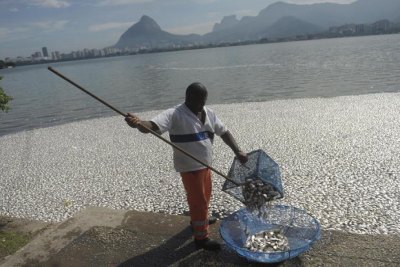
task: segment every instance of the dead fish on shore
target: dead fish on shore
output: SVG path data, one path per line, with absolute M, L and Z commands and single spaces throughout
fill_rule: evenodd
M 258 252 L 268 252 L 289 251 L 289 243 L 287 237 L 283 235 L 280 231 L 274 231 L 270 230 L 268 231 L 262 231 L 253 235 L 248 236 L 244 244 L 244 248 L 246 248 L 251 251 Z
M 256 209 L 260 210 L 262 206 L 278 197 L 279 193 L 274 189 L 272 185 L 265 183 L 260 179 L 246 179 L 243 189 L 244 204 L 251 210 L 255 210 Z

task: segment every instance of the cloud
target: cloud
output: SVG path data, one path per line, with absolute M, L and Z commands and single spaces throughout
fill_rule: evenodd
M 49 33 L 62 30 L 69 21 L 63 20 L 59 20 L 55 21 L 43 21 L 26 24 L 22 26 L 16 27 L 0 27 L 0 43 L 2 43 L 19 40 L 28 39 L 38 35 L 38 33 Z
M 12 31 L 8 28 L 0 27 L 0 37 L 1 39 L 5 39 Z
M 14 41 L 22 40 L 31 38 L 38 35 L 38 33 L 50 33 L 56 31 L 62 30 L 68 22 L 64 20 L 57 21 L 44 21 L 31 23 L 28 25 L 17 27 L 0 27 L 0 43 L 4 43 Z
M 58 21 L 44 21 L 32 23 L 33 26 L 42 30 L 49 32 L 55 31 L 63 29 L 68 22 L 69 21 L 64 20 L 60 20 Z
M 29 31 L 29 28 L 27 27 L 16 27 L 10 28 L 0 27 L 0 42 L 5 41 L 10 41 L 22 39 L 19 33 L 21 33 Z
M 30 5 L 42 7 L 47 8 L 65 8 L 70 6 L 70 3 L 66 1 L 62 0 L 30 0 L 29 3 Z
M 98 3 L 98 6 L 112 6 L 127 5 L 136 4 L 147 3 L 154 2 L 154 0 L 103 0 Z
M 13 7 L 15 8 L 10 8 L 9 11 L 12 12 L 18 12 L 19 10 L 20 9 Z
M 104 31 L 112 29 L 121 28 L 127 28 L 133 25 L 136 22 L 108 22 L 110 23 L 99 24 L 93 25 L 89 27 L 89 31 L 94 32 Z

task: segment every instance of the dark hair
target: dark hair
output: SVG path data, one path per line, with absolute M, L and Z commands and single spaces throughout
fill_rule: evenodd
M 205 86 L 202 83 L 198 82 L 194 82 L 187 87 L 186 92 L 186 97 L 193 95 L 205 95 L 207 94 L 207 90 Z

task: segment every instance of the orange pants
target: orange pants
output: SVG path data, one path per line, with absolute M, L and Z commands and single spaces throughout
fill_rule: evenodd
M 187 194 L 187 198 L 191 220 L 191 222 L 194 232 L 194 238 L 199 240 L 207 238 L 209 234 L 208 229 L 208 209 L 210 201 L 211 195 L 212 186 L 211 177 L 211 173 L 210 169 L 206 168 L 197 171 L 185 172 L 181 173 L 182 180 Z

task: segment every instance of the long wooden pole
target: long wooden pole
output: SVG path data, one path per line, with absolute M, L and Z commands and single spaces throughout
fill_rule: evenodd
M 239 186 L 239 184 L 230 178 L 214 168 L 206 163 L 205 163 L 188 152 L 179 147 L 166 139 L 156 132 L 141 124 L 141 126 L 151 133 L 153 135 L 170 145 L 187 156 L 198 162 L 204 166 L 210 169 L 219 175 L 228 180 L 237 186 Z M 68 78 L 51 67 L 48 67 L 48 70 L 52 72 L 66 81 L 70 83 L 79 89 L 108 107 L 121 115 L 127 118 L 127 114 L 119 110 L 105 101 L 88 91 L 81 86 L 76 83 Z

